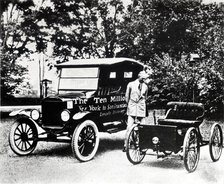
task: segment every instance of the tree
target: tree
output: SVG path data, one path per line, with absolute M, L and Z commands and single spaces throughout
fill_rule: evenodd
M 115 56 L 117 51 L 115 50 L 119 48 L 118 41 L 118 35 L 119 35 L 121 31 L 120 26 L 122 20 L 122 16 L 124 8 L 123 4 L 121 0 L 105 1 L 106 0 L 102 1 L 99 1 L 97 9 L 98 18 L 98 22 L 100 22 L 100 26 L 95 25 L 97 33 L 96 36 L 97 39 L 95 40 L 97 44 L 98 49 L 100 48 L 104 48 L 103 54 L 101 54 L 105 57 L 113 57 Z
M 29 0 L 28 1 L 10 0 L 2 0 L 1 3 L 1 38 L 0 36 L 1 44 L 1 94 L 3 98 L 11 94 L 17 85 L 21 83 L 23 79 L 22 76 L 27 70 L 23 67 L 17 64 L 16 62 L 20 57 L 24 56 L 28 56 L 31 51 L 28 47 L 29 43 L 33 42 L 31 35 L 37 30 L 37 25 L 31 20 L 33 17 L 32 7 L 34 6 L 33 1 Z
M 90 1 L 84 0 L 77 1 L 69 0 L 63 1 L 51 1 L 50 5 L 43 6 L 40 10 L 37 17 L 39 21 L 43 21 L 45 30 L 47 30 L 49 39 L 53 44 L 53 56 L 58 58 L 57 62 L 62 62 L 66 61 L 70 58 L 79 58 L 102 57 L 114 57 L 117 39 L 117 29 L 119 26 L 120 21 L 118 17 L 120 16 L 123 10 L 123 6 L 120 0 L 113 1 L 109 0 L 94 0 Z
M 88 47 L 90 35 L 88 30 L 90 25 L 88 23 L 89 20 L 88 13 L 86 6 L 88 6 L 88 1 L 78 1 L 67 0 L 63 1 L 52 1 L 48 4 L 44 4 L 40 9 L 37 15 L 37 19 L 42 23 L 46 33 L 46 39 L 53 44 L 53 57 L 58 57 L 59 62 L 67 61 L 69 57 L 80 58 L 78 57 L 83 57 L 85 49 L 89 51 L 90 50 L 84 47 Z
M 153 78 L 154 78 L 153 86 L 151 90 L 151 95 L 152 103 L 164 105 L 168 101 L 172 100 L 191 101 L 201 102 L 205 103 L 207 109 L 222 110 L 221 106 L 224 99 L 223 94 L 223 31 L 223 12 L 219 6 L 215 4 L 204 5 L 200 1 L 184 0 L 186 1 L 172 0 L 165 1 L 161 0 L 153 1 L 134 1 L 129 7 L 124 19 L 122 26 L 122 33 L 119 38 L 121 50 L 118 56 L 127 56 L 135 58 L 151 66 L 154 70 Z M 199 54 L 199 61 L 192 66 L 189 55 L 193 53 Z M 201 86 L 203 79 L 205 86 Z
M 64 62 L 71 58 L 109 57 L 114 57 L 117 40 L 117 33 L 123 6 L 120 0 L 113 1 L 109 0 L 91 0 L 93 1 L 85 0 L 75 1 L 71 0 L 59 1 L 40 1 L 41 5 L 34 4 L 32 0 L 21 1 L 19 0 L 3 0 L 1 3 L 1 40 L 2 64 L 1 71 L 2 82 L 2 93 L 10 94 L 19 82 L 12 86 L 7 79 L 10 75 L 6 75 L 19 67 L 17 61 L 22 57 L 28 58 L 33 52 L 46 54 L 47 44 L 53 46 L 53 55 L 50 57 L 59 62 Z M 27 71 L 20 66 L 20 72 L 24 72 Z M 53 67 L 52 63 L 49 63 L 49 68 Z M 110 12 L 111 8 L 113 9 L 112 13 Z M 51 60 L 50 62 L 55 62 Z M 5 86 L 10 85 L 10 87 Z
M 201 1 L 189 0 L 147 0 L 141 1 L 133 0 L 131 5 L 128 6 L 126 11 L 121 0 L 87 0 L 41 1 L 41 7 L 29 0 L 22 1 L 18 0 L 1 0 L 1 58 L 2 62 L 1 73 L 2 79 L 1 88 L 5 94 L 9 94 L 19 82 L 19 77 L 11 77 L 10 72 L 15 76 L 21 76 L 25 69 L 17 65 L 17 61 L 22 57 L 28 57 L 33 52 L 46 54 L 47 44 L 53 47 L 52 60 L 48 59 L 50 68 L 53 67 L 52 62 L 65 62 L 71 58 L 112 57 L 117 57 L 121 56 L 134 58 L 152 67 L 154 71 L 154 85 L 151 90 L 152 94 L 152 102 L 163 104 L 168 101 L 173 100 L 204 102 L 208 108 L 217 109 L 224 100 L 223 93 L 224 64 L 223 61 L 224 39 L 223 28 L 223 8 L 215 4 L 204 5 Z M 190 56 L 193 52 L 199 55 L 199 61 L 192 66 Z
M 172 58 L 180 59 L 182 54 L 187 54 L 195 51 L 198 47 L 199 43 L 196 35 L 189 31 L 193 24 L 191 19 L 193 14 L 197 12 L 201 2 L 188 0 L 183 1 L 171 0 L 166 1 L 160 0 L 156 0 L 154 1 L 133 1 L 133 4 L 129 6 L 122 29 L 123 29 L 123 35 L 119 38 L 122 49 L 120 55 L 129 55 L 143 61 L 147 61 L 153 58 L 155 54 L 160 55 L 164 52 L 169 54 Z

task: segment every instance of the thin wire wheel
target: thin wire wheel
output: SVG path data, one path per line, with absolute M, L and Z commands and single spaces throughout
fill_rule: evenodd
M 209 148 L 210 156 L 213 162 L 218 161 L 220 157 L 222 152 L 223 142 L 223 135 L 222 130 L 219 124 L 216 123 L 212 126 L 211 130 L 209 142 Z
M 141 162 L 144 158 L 146 153 L 141 150 L 139 146 L 139 129 L 137 125 L 133 125 L 133 127 L 132 127 L 128 136 L 127 143 L 126 141 L 127 148 L 126 155 L 129 161 L 133 164 L 137 164 Z
M 200 153 L 200 145 L 198 133 L 195 128 L 192 127 L 188 129 L 185 135 L 183 146 L 183 158 L 185 167 L 187 171 L 191 173 L 192 172 L 196 170 L 199 161 Z

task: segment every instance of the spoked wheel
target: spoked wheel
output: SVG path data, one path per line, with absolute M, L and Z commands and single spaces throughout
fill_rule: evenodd
M 210 156 L 211 158 L 214 162 L 219 160 L 220 157 L 222 152 L 223 142 L 223 137 L 222 130 L 219 124 L 215 123 L 212 127 L 211 130 L 209 142 L 209 148 Z
M 199 137 L 197 132 L 195 128 L 191 127 L 192 128 L 189 128 L 185 135 L 183 146 L 183 158 L 185 167 L 188 172 L 192 172 L 196 170 L 198 163 L 200 155 L 200 146 Z
M 133 164 L 137 164 L 141 162 L 144 158 L 146 153 L 145 151 L 140 150 L 139 143 L 139 130 L 137 125 L 134 125 L 130 130 L 126 144 L 127 148 L 126 155 L 129 161 Z
M 78 160 L 83 162 L 91 160 L 95 155 L 97 151 L 99 144 L 99 136 L 98 129 L 94 122 L 90 120 L 87 120 L 77 126 L 73 134 L 72 141 L 72 150 L 74 155 Z
M 19 119 L 21 120 L 17 120 L 12 126 L 9 135 L 9 144 L 13 152 L 17 154 L 17 155 L 24 156 L 29 154 L 36 148 L 38 136 L 37 128 L 36 128 L 35 124 L 28 119 Z

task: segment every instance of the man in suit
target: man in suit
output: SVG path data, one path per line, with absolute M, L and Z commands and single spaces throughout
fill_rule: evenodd
M 134 123 L 144 123 L 147 112 L 146 111 L 146 102 L 148 90 L 148 86 L 145 83 L 145 82 L 149 76 L 145 71 L 141 71 L 138 75 L 138 78 L 134 81 L 130 82 L 127 86 L 126 93 L 125 95 L 127 104 L 128 104 L 127 111 L 128 118 L 127 123 L 127 128 L 125 137 L 124 150 L 122 151 L 126 151 L 126 141 L 128 138 L 128 134 L 130 130 L 130 129 Z

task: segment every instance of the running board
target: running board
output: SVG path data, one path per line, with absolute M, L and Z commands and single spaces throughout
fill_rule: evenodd
M 65 127 L 57 126 L 43 126 L 45 125 L 41 126 L 45 129 L 55 129 L 59 130 L 64 128 Z
M 102 124 L 106 127 L 107 126 L 113 125 L 116 126 L 122 124 L 122 122 L 118 121 L 114 121 L 112 122 L 106 122 Z
M 118 128 L 112 128 L 107 130 L 108 133 L 114 133 L 119 132 L 125 130 L 125 128 L 120 127 Z
M 50 139 L 46 137 L 47 138 L 40 138 L 40 137 L 36 140 L 40 141 L 49 142 L 54 142 L 67 143 L 71 143 L 71 139 L 69 139 L 63 138 L 65 139 L 62 138 Z
M 111 133 L 115 133 L 119 131 L 121 131 L 121 130 L 117 128 L 112 128 L 114 129 L 110 129 L 106 131 L 111 134 Z

